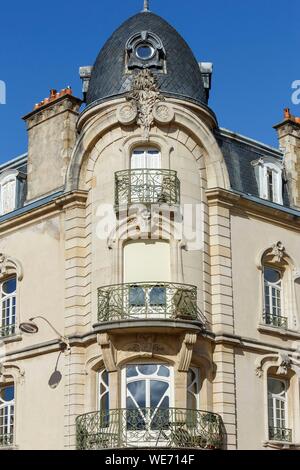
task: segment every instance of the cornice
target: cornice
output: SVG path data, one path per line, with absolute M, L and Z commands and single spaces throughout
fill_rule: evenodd
M 31 224 L 42 217 L 58 214 L 63 210 L 70 206 L 75 205 L 85 206 L 88 195 L 88 191 L 81 191 L 77 190 L 64 194 L 58 196 L 49 201 L 44 204 L 33 207 L 28 207 L 27 212 L 25 207 L 23 212 L 8 219 L 0 223 L 0 230 L 2 236 L 7 232 L 17 228 Z
M 213 188 L 206 191 L 206 194 L 209 206 L 220 206 L 229 208 L 232 211 L 241 211 L 248 215 L 271 223 L 293 229 L 299 230 L 300 226 L 300 210 L 298 215 L 279 208 L 271 207 L 258 201 L 251 200 L 241 194 L 239 194 L 226 190 L 218 188 Z

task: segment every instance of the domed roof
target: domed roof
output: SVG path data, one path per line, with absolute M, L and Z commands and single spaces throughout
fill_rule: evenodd
M 130 91 L 133 73 L 139 66 L 138 62 L 145 61 L 140 64 L 140 68 L 149 68 L 157 78 L 160 92 L 166 95 L 195 101 L 201 104 L 207 104 L 207 96 L 199 66 L 191 50 L 179 33 L 162 18 L 148 11 L 144 11 L 132 17 L 123 23 L 113 34 L 99 53 L 94 66 L 87 95 L 87 105 L 119 96 Z M 157 63 L 153 58 L 147 66 L 145 59 L 148 53 L 147 49 L 141 49 L 142 56 L 135 52 L 134 57 L 128 56 L 134 48 L 139 46 L 143 48 L 146 39 L 152 40 L 153 48 L 149 47 L 154 53 L 157 48 Z M 131 69 L 128 64 L 128 60 L 133 60 Z

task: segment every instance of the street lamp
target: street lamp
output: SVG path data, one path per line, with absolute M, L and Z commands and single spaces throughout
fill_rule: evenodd
M 55 333 L 58 337 L 61 344 L 64 345 L 66 350 L 70 352 L 70 346 L 69 339 L 65 336 L 59 333 L 57 329 L 53 326 L 49 320 L 42 316 L 37 316 L 32 318 L 31 318 L 26 322 L 21 323 L 19 326 L 20 330 L 25 333 L 30 334 L 36 334 L 39 330 L 39 328 L 35 321 L 35 320 L 40 319 L 46 322 Z

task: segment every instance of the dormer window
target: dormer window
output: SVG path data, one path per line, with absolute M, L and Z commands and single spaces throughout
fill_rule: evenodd
M 0 177 L 0 215 L 3 215 L 13 211 L 16 209 L 17 195 L 17 177 L 19 172 L 17 170 L 8 171 L 3 173 Z
M 266 200 L 279 204 L 283 205 L 283 185 L 282 170 L 283 172 L 282 162 L 270 157 L 263 157 L 251 163 L 254 166 L 259 190 L 259 197 Z
M 161 40 L 156 34 L 148 31 L 141 31 L 143 32 L 137 33 L 130 37 L 126 45 L 126 54 L 125 59 L 126 73 L 131 73 L 132 70 L 148 68 L 154 69 L 158 72 L 166 73 L 166 53 Z

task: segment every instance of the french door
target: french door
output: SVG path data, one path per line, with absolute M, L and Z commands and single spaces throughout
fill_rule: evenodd
M 170 367 L 160 364 L 138 364 L 136 365 L 129 365 L 123 369 L 123 407 L 126 411 L 124 416 L 125 438 L 128 446 L 147 447 L 151 447 L 164 444 L 165 434 L 169 427 L 169 409 L 171 405 L 171 378 L 172 371 Z
M 131 158 L 131 185 L 130 198 L 131 202 L 156 202 L 159 198 L 162 186 L 162 177 L 160 171 L 148 171 L 151 170 L 161 170 L 161 154 L 157 149 L 145 148 L 140 148 L 133 151 Z

